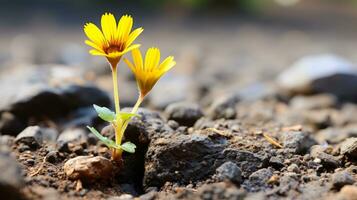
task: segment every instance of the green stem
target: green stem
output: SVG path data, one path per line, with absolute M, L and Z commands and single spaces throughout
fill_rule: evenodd
M 117 66 L 111 63 L 112 72 L 113 86 L 114 100 L 116 116 L 116 120 L 114 128 L 115 128 L 115 140 L 116 144 L 120 145 L 121 143 L 121 138 L 120 134 L 121 132 L 122 122 L 119 117 L 120 109 L 119 96 L 118 85 L 117 70 Z M 114 149 L 113 152 L 113 156 L 112 156 L 114 160 L 120 160 L 121 158 L 122 150 L 120 149 Z
M 117 68 L 116 66 L 112 66 L 112 70 L 113 86 L 114 97 L 115 109 L 116 115 L 119 116 L 120 109 L 119 98 L 118 85 L 117 72 Z
M 144 99 L 144 96 L 140 95 L 138 99 L 131 112 L 133 114 L 135 114 L 137 111 L 140 105 Z M 130 120 L 125 120 L 127 121 L 124 121 L 120 129 L 120 135 L 119 133 L 120 141 L 121 141 Z

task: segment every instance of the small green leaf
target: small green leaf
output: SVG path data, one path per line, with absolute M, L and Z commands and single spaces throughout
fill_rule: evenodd
M 139 115 L 134 113 L 124 112 L 119 112 L 119 114 L 120 118 L 124 121 L 129 120 L 133 117 L 135 117 L 133 116 L 139 117 Z
M 116 117 L 115 113 L 113 112 L 109 109 L 105 107 L 101 107 L 94 104 L 93 106 L 96 111 L 97 112 L 99 117 L 105 121 L 110 122 L 114 121 Z
M 131 153 L 135 153 L 135 151 L 136 145 L 133 143 L 129 142 L 125 142 L 125 143 L 121 145 L 121 148 L 125 151 Z
M 121 147 L 118 145 L 112 140 L 108 138 L 101 135 L 95 128 L 87 126 L 88 129 L 101 141 L 110 148 L 120 149 Z

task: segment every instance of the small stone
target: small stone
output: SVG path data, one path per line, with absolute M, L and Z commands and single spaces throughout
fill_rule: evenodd
M 222 96 L 214 100 L 211 105 L 209 109 L 209 114 L 213 119 L 217 119 L 221 118 L 230 119 L 235 118 L 236 114 L 236 108 L 235 110 L 236 105 L 240 100 L 240 98 L 235 94 L 231 95 Z
M 180 125 L 175 121 L 173 120 L 169 120 L 167 123 L 171 128 L 175 130 L 175 129 L 179 128 Z
M 92 156 L 78 156 L 67 161 L 64 165 L 64 170 L 69 179 L 75 180 L 79 179 L 83 181 L 91 182 L 100 179 L 104 179 L 109 178 L 112 173 L 113 167 L 113 166 L 110 160 L 106 158 L 99 156 L 94 157 Z
M 283 159 L 281 159 L 277 157 L 271 157 L 269 161 L 270 165 L 276 169 L 280 169 L 285 166 L 282 160 Z
M 53 164 L 59 161 L 60 160 L 59 157 L 59 152 L 57 151 L 49 151 L 51 152 L 47 153 L 46 157 L 46 161 Z
M 300 171 L 298 165 L 297 165 L 293 163 L 293 165 L 292 163 L 289 167 L 288 165 L 287 171 L 292 172 L 299 173 Z
M 57 141 L 59 151 L 69 151 L 68 143 L 73 143 L 77 144 L 83 142 L 87 142 L 88 136 L 88 132 L 81 128 L 75 128 L 73 129 L 68 129 L 63 131 L 58 138 Z
M 266 168 L 263 168 L 253 173 L 249 176 L 249 180 L 250 184 L 257 186 L 264 186 L 269 180 L 273 174 L 273 173 L 270 169 Z
M 299 131 L 290 131 L 288 132 L 283 132 L 281 136 L 281 140 L 283 141 L 284 148 L 291 149 L 296 153 L 299 154 L 303 154 L 307 152 L 310 148 L 312 146 L 317 142 L 311 137 L 307 133 Z
M 54 142 L 56 139 L 58 135 L 57 131 L 53 129 L 49 128 L 42 128 L 38 126 L 32 126 L 28 127 L 24 130 L 16 137 L 15 142 L 19 144 L 19 143 L 27 145 L 31 147 L 32 148 L 36 148 L 40 146 L 41 146 L 44 141 Z
M 292 93 L 298 93 L 302 94 L 311 93 L 327 93 L 332 94 L 344 100 L 356 100 L 357 98 L 356 92 L 357 80 L 357 72 L 356 67 L 352 63 L 345 59 L 332 54 L 328 54 L 324 55 L 316 55 L 304 57 L 299 60 L 280 74 L 277 81 L 279 86 L 287 90 Z
M 333 186 L 335 189 L 339 189 L 346 185 L 352 185 L 355 181 L 352 175 L 346 171 L 339 171 L 341 172 L 337 172 L 332 175 L 332 182 Z
M 336 157 L 326 153 L 325 151 L 326 149 L 327 148 L 320 145 L 315 145 L 311 147 L 310 155 L 317 161 L 319 161 L 315 163 L 321 163 L 324 167 L 333 169 L 338 167 L 339 165 L 340 167 L 340 160 Z M 317 159 L 319 160 L 316 160 Z
M 218 180 L 221 181 L 228 180 L 237 183 L 241 183 L 242 179 L 241 175 L 241 171 L 240 168 L 234 163 L 229 161 L 224 163 L 220 166 L 220 167 L 216 169 L 216 172 Z
M 344 142 L 341 143 L 340 149 L 340 153 L 343 155 L 347 155 L 351 156 L 355 158 L 357 157 L 357 137 L 347 138 Z
M 193 103 L 183 102 L 179 102 L 177 103 L 173 103 L 166 107 L 165 111 L 168 116 L 168 120 L 169 119 L 176 121 L 181 125 L 190 127 L 194 125 L 196 121 L 202 117 L 203 117 L 203 112 L 200 107 L 199 105 Z

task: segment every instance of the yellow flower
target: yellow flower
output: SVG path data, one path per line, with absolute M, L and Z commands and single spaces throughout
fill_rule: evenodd
M 160 78 L 163 75 L 175 65 L 176 63 L 173 56 L 167 57 L 160 65 L 160 50 L 157 48 L 149 48 L 146 54 L 144 64 L 141 53 L 139 49 L 135 49 L 132 51 L 133 63 L 129 61 L 126 57 L 124 60 L 135 75 L 140 92 L 143 98 L 153 87 Z
M 84 31 L 89 39 L 85 41 L 85 43 L 95 49 L 89 51 L 90 54 L 100 56 L 105 56 L 114 68 L 119 61 L 122 55 L 140 46 L 139 44 L 132 45 L 133 41 L 143 32 L 143 28 L 138 28 L 131 32 L 133 23 L 133 20 L 131 16 L 127 15 L 122 16 L 117 26 L 116 20 L 113 14 L 109 13 L 102 14 L 101 23 L 102 32 L 94 23 L 87 23 L 84 27 Z

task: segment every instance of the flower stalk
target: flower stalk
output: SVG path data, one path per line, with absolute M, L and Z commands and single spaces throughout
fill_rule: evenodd
M 159 79 L 163 75 L 176 64 L 172 56 L 167 57 L 160 65 L 160 50 L 157 48 L 150 48 L 147 52 L 145 58 L 145 64 L 142 58 L 139 48 L 141 44 L 132 44 L 137 37 L 142 33 L 143 29 L 138 28 L 131 32 L 133 21 L 131 16 L 126 15 L 122 16 L 117 25 L 114 15 L 106 13 L 102 16 L 101 23 L 102 30 L 92 23 L 87 23 L 84 27 L 84 31 L 89 39 L 84 42 L 92 48 L 89 53 L 96 56 L 104 56 L 110 64 L 112 72 L 113 89 L 115 112 L 107 108 L 94 105 L 99 117 L 112 125 L 115 131 L 115 141 L 101 135 L 97 130 L 92 127 L 87 128 L 112 150 L 112 159 L 117 162 L 121 163 L 123 151 L 134 153 L 136 148 L 135 144 L 128 142 L 122 143 L 125 131 L 132 117 L 137 116 L 137 112 L 146 95 L 149 93 Z M 118 72 L 117 67 L 121 59 L 126 53 L 132 51 L 133 63 L 126 59 L 124 60 L 135 75 L 139 91 L 139 95 L 137 101 L 132 109 L 130 113 L 120 111 L 120 101 L 118 85 Z

